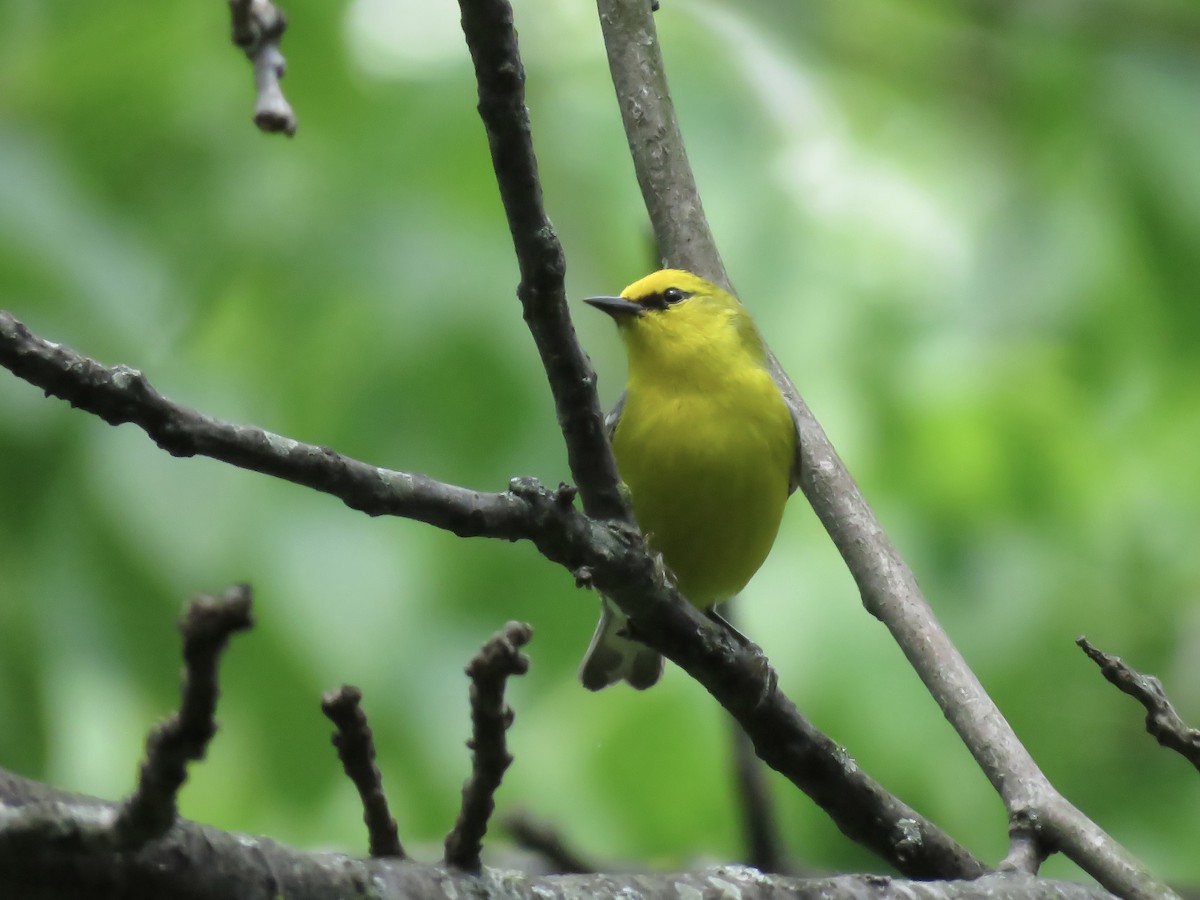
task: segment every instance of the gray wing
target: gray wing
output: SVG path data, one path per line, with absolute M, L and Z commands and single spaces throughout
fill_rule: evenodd
M 611 443 L 614 434 L 621 414 L 626 401 L 627 392 L 623 391 L 619 397 L 613 409 L 605 416 L 604 423 L 606 436 Z

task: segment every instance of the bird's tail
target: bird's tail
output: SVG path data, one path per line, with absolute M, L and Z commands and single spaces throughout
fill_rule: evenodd
M 596 692 L 623 679 L 638 691 L 648 688 L 658 681 L 663 671 L 664 664 L 662 656 L 652 648 L 626 637 L 623 632 L 629 619 L 606 598 L 602 598 L 601 617 L 580 669 L 580 679 L 585 688 Z

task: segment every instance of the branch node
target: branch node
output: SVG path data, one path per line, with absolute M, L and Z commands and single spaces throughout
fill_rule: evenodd
M 1042 817 L 1037 810 L 1030 808 L 1021 808 L 1012 810 L 1009 816 L 1009 826 L 1010 846 L 1009 851 L 998 867 L 1001 871 L 1009 872 L 1016 871 L 1036 876 L 1041 865 L 1052 851 L 1045 839 Z
M 540 500 L 545 496 L 545 488 L 537 478 L 531 477 L 515 477 L 509 480 L 509 491 L 516 497 L 529 501 Z
M 512 724 L 514 712 L 504 704 L 504 690 L 508 677 L 527 673 L 529 660 L 520 650 L 532 637 L 532 629 L 528 624 L 511 622 L 487 641 L 465 670 L 471 680 L 470 697 L 473 736 L 467 743 L 472 752 L 472 773 L 463 786 L 461 808 L 457 821 L 445 840 L 445 865 L 476 874 L 481 870 L 480 854 L 489 819 L 494 809 L 494 796 L 512 759 L 506 748 L 505 730 Z
M 358 791 L 364 812 L 364 821 L 368 832 L 370 856 L 408 859 L 398 837 L 397 821 L 391 816 L 382 783 L 382 776 L 375 762 L 376 752 L 366 714 L 361 707 L 362 693 L 356 686 L 343 685 L 339 690 L 327 692 L 322 699 L 322 711 L 338 729 L 331 738 L 346 773 Z
M 553 495 L 554 502 L 559 505 L 565 507 L 569 507 L 573 505 L 577 492 L 577 487 L 561 481 Z

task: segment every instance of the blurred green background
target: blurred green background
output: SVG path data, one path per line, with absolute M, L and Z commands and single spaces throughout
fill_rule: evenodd
M 1200 173 L 1200 8 L 1183 0 L 1022 2 L 665 0 L 658 21 L 679 113 L 713 226 L 735 284 L 915 570 L 943 623 L 1054 783 L 1164 877 L 1200 883 L 1196 823 L 1200 777 L 1143 733 L 1139 707 L 1107 685 L 1072 643 L 1078 633 L 1162 677 L 1184 716 L 1200 723 Z M 226 4 L 0 0 L 0 303 L 40 334 L 105 361 L 140 367 L 164 394 L 210 414 L 483 490 L 502 490 L 513 475 L 570 480 L 542 374 L 514 297 L 516 276 L 453 2 L 290 0 L 286 88 L 301 121 L 294 141 L 253 129 L 251 68 L 229 43 Z M 436 844 L 452 822 L 467 764 L 466 661 L 509 618 L 533 624 L 532 671 L 512 686 L 514 764 L 498 802 L 548 818 L 591 855 L 671 866 L 741 857 L 725 720 L 708 696 L 674 669 L 654 691 L 585 693 L 574 678 L 595 619 L 595 600 L 527 546 L 463 540 L 408 521 L 369 519 L 320 494 L 202 459 L 173 460 L 132 427 L 112 428 L 0 372 L 0 766 L 111 799 L 129 790 L 145 731 L 176 702 L 179 662 L 174 620 L 185 598 L 241 580 L 254 584 L 259 628 L 234 642 L 224 671 L 220 734 L 181 796 L 188 817 L 309 847 L 364 851 L 358 804 L 330 748 L 319 693 L 344 681 L 362 686 L 404 842 Z M 800 707 L 880 781 L 991 861 L 1006 848 L 1003 808 L 881 627 L 862 611 L 849 576 L 802 498 L 794 498 L 773 555 L 747 590 L 742 615 Z M 567 251 L 570 297 L 617 290 L 649 269 L 646 227 L 590 4 L 521 0 L 516 8 L 547 205 Z M 783 781 L 772 779 L 789 851 L 816 868 L 878 868 Z M 623 382 L 623 359 L 610 321 L 577 303 L 578 329 L 610 403 Z

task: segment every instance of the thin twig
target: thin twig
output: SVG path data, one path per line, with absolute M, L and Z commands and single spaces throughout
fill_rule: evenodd
M 765 768 L 758 758 L 752 741 L 736 720 L 729 720 L 733 771 L 740 810 L 746 863 L 764 872 L 779 873 L 792 873 L 785 854 L 771 795 L 765 776 Z M 735 599 L 723 606 L 722 615 L 732 627 L 738 626 L 740 607 Z
M 231 16 L 231 38 L 234 44 L 243 50 L 253 64 L 256 89 L 255 123 L 261 131 L 286 134 L 290 137 L 296 133 L 298 125 L 293 109 L 283 93 L 280 81 L 286 70 L 286 61 L 280 50 L 280 43 L 287 26 L 286 18 L 281 10 L 268 0 L 229 0 Z
M 1140 862 L 1068 802 L 1049 783 L 937 621 L 906 563 L 894 547 L 821 427 L 774 356 L 768 361 L 797 422 L 800 452 L 800 486 L 842 556 L 858 586 L 864 607 L 889 628 L 902 651 L 1001 797 L 1011 818 L 1032 814 L 1053 825 L 1044 832 L 1058 848 L 1108 888 L 1130 896 L 1171 896 L 1169 890 L 1148 874 Z M 728 286 L 729 281 L 704 215 L 669 93 L 653 15 L 644 0 L 597 0 L 613 80 L 641 190 L 666 264 L 686 268 Z M 761 736 L 747 729 L 764 759 L 773 764 L 760 745 Z
M 1145 721 L 1146 730 L 1160 745 L 1176 751 L 1200 771 L 1200 730 L 1192 728 L 1180 717 L 1169 700 L 1161 681 L 1157 677 L 1141 673 L 1131 668 L 1119 657 L 1100 651 L 1082 635 L 1076 642 L 1088 657 L 1097 664 L 1106 680 L 1141 703 L 1147 713 Z
M 200 596 L 189 603 L 179 626 L 183 636 L 184 675 L 180 710 L 151 732 L 146 743 L 146 756 L 141 766 L 139 782 L 133 794 L 120 805 L 113 827 L 117 845 L 123 849 L 134 850 L 163 835 L 177 816 L 176 797 L 187 776 L 187 763 L 203 759 L 208 744 L 218 728 L 214 717 L 219 691 L 217 672 L 219 658 L 232 633 L 251 628 L 251 591 L 246 585 L 231 587 L 222 597 Z
M 505 816 L 501 824 L 509 833 L 518 846 L 538 855 L 547 862 L 551 874 L 587 874 L 600 871 L 595 864 L 587 860 L 577 851 L 570 847 L 559 830 L 523 811 Z
M 452 830 L 446 837 L 444 859 L 447 866 L 474 873 L 480 870 L 482 843 L 494 805 L 494 796 L 512 759 L 507 750 L 505 732 L 512 724 L 514 713 L 504 702 L 505 685 L 509 676 L 525 674 L 530 660 L 519 651 L 531 638 L 532 630 L 528 624 L 511 622 L 487 642 L 465 669 L 471 681 L 470 694 L 472 729 L 472 739 L 467 743 L 472 752 L 472 774 L 463 785 L 461 811 Z
M 755 752 L 753 743 L 736 721 L 730 720 L 733 766 L 741 815 L 746 863 L 764 873 L 794 874 L 785 855 L 772 800 L 765 777 L 765 770 Z
M 365 712 L 361 708 L 362 693 L 356 686 L 343 685 L 339 690 L 327 692 L 322 699 L 322 712 L 338 727 L 332 738 L 346 775 L 350 778 L 359 794 L 369 838 L 369 853 L 373 857 L 407 858 L 399 839 L 397 822 L 390 813 L 380 771 L 375 763 L 376 753 L 373 737 Z
M 522 279 L 518 291 L 525 318 L 539 352 L 553 394 L 560 428 L 566 444 L 570 469 L 578 487 L 585 512 L 596 518 L 632 522 L 632 515 L 619 490 L 616 467 L 605 434 L 603 413 L 595 390 L 596 374 L 576 340 L 564 294 L 565 261 L 562 248 L 544 208 L 524 91 L 525 74 L 518 49 L 511 8 L 507 0 L 460 0 L 463 32 L 475 67 L 479 97 L 479 113 L 485 126 L 498 183 Z

